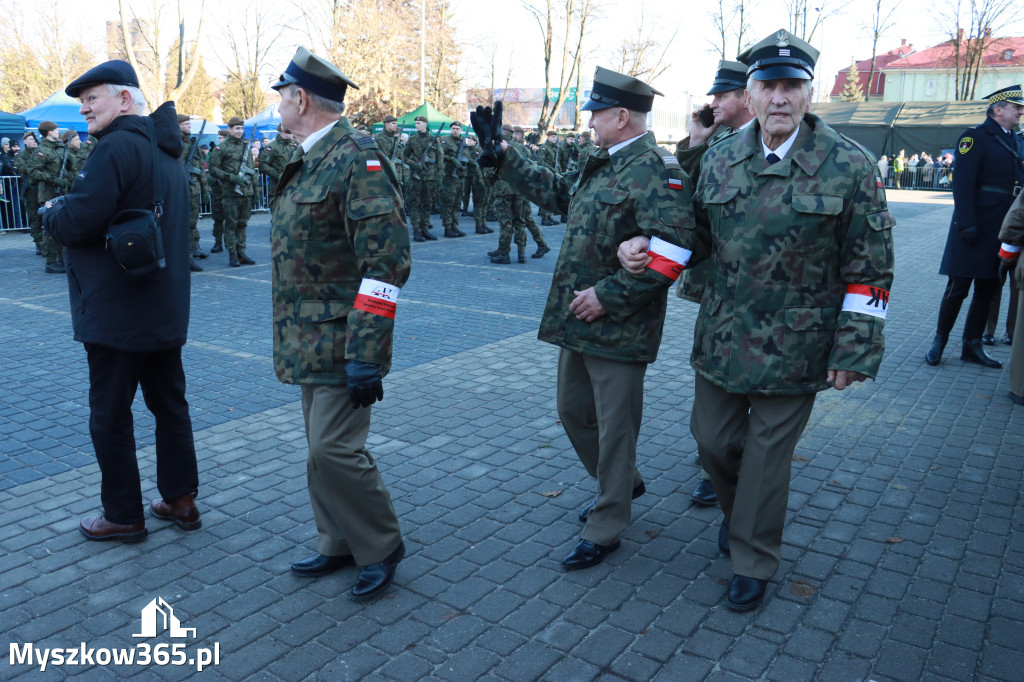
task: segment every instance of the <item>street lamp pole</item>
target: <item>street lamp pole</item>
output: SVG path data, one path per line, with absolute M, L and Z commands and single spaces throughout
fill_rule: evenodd
M 421 103 L 425 103 L 425 35 L 426 31 L 425 20 L 425 8 L 426 0 L 421 0 L 421 52 L 420 95 Z

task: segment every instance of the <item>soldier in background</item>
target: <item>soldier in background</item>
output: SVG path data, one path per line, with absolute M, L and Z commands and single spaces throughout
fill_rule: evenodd
M 725 517 L 719 531 L 719 549 L 731 558 L 733 571 L 725 604 L 738 612 L 754 609 L 762 602 L 767 584 L 779 567 L 794 450 L 811 414 L 816 394 L 833 386 L 837 391 L 876 375 L 884 352 L 884 325 L 893 275 L 893 226 L 874 156 L 809 113 L 817 49 L 783 29 L 772 34 L 739 56 L 748 65 L 748 94 L 758 121 L 708 149 L 701 162 L 700 180 L 694 194 L 697 229 L 686 231 L 683 247 L 693 251 L 693 263 L 711 257 L 708 287 L 695 326 L 691 364 L 696 373 L 691 428 L 703 464 L 711 476 Z M 644 238 L 635 238 L 619 247 L 624 268 L 637 273 L 632 256 L 644 252 Z
M 555 174 L 559 174 L 565 171 L 559 167 L 558 160 L 559 151 L 558 146 L 558 133 L 552 129 L 547 132 L 546 140 L 537 153 L 536 161 L 541 165 L 551 170 Z M 541 207 L 539 214 L 542 226 L 552 226 L 557 224 L 552 218 L 551 212 Z
M 20 178 L 21 200 L 28 222 L 31 236 L 36 248 L 36 255 L 43 256 L 42 245 L 43 241 L 42 217 L 38 215 L 38 187 L 31 177 L 31 171 L 34 165 L 38 163 L 40 159 L 36 152 L 38 145 L 38 140 L 35 132 L 29 131 L 23 135 L 24 150 L 16 156 Z
M 412 222 L 414 241 L 437 240 L 429 231 L 431 226 L 430 221 L 431 208 L 434 200 L 433 191 L 439 166 L 440 150 L 429 132 L 429 125 L 426 116 L 415 117 L 416 133 L 410 137 L 405 147 L 403 159 L 411 171 L 405 199 L 409 217 Z
M 520 190 L 510 186 L 515 196 L 512 209 L 516 211 L 525 228 L 533 238 L 537 246 L 537 250 L 530 256 L 533 258 L 541 258 L 551 250 L 542 232 L 533 217 L 533 205 Z M 514 126 L 511 144 L 516 145 L 526 157 L 533 161 L 536 157 L 536 152 L 527 146 L 524 140 L 524 129 L 518 126 Z M 521 250 L 519 263 L 525 263 Z M 525 240 L 522 248 L 525 249 Z
M 592 154 L 597 150 L 591 139 L 591 134 L 589 130 L 585 130 L 579 134 L 577 144 L 578 148 L 577 165 L 577 170 L 582 171 L 585 166 L 587 161 Z
M 264 146 L 259 158 L 259 171 L 268 177 L 268 194 L 271 211 L 273 207 L 275 190 L 285 166 L 289 161 L 296 147 L 294 137 L 284 129 L 282 124 L 277 125 L 277 135 L 269 145 Z
M 513 238 L 518 250 L 518 263 L 525 264 L 527 239 L 521 208 L 521 198 L 518 193 L 511 185 L 500 178 L 493 167 L 488 169 L 491 179 L 490 200 L 499 223 L 499 240 L 497 249 L 487 253 L 492 263 L 499 264 L 511 264 L 510 250 Z M 502 134 L 506 140 L 511 140 L 515 129 L 506 123 L 502 128 Z
M 575 136 L 563 130 L 558 135 L 558 143 L 556 163 L 561 172 L 568 172 L 579 167 L 578 162 L 579 150 L 575 143 Z M 567 221 L 567 215 L 563 213 L 560 217 L 560 223 L 564 225 Z
M 206 159 L 207 173 L 207 179 L 210 189 L 211 205 L 212 233 L 215 243 L 211 249 L 210 253 L 221 253 L 224 249 L 223 233 L 224 229 L 224 217 L 221 184 L 212 174 L 212 169 L 220 163 L 221 146 L 228 137 L 228 132 L 223 129 L 218 132 L 217 144 L 212 147 Z
M 485 174 L 485 170 L 479 166 L 478 161 L 481 149 L 478 141 L 474 138 L 475 145 L 467 148 L 468 153 L 467 176 L 467 187 L 472 189 L 473 214 L 475 224 L 475 233 L 480 234 L 490 234 L 494 231 L 486 225 L 486 217 L 490 209 L 489 189 L 490 185 L 489 179 Z M 465 201 L 468 201 L 468 191 Z
M 177 119 L 182 138 L 183 149 L 180 159 L 185 163 L 189 181 L 190 212 L 189 219 L 190 241 L 190 271 L 195 272 L 200 272 L 204 269 L 196 262 L 196 258 L 204 259 L 209 255 L 199 249 L 200 234 L 197 227 L 200 211 L 201 197 L 206 188 L 203 172 L 203 162 L 197 149 L 192 149 L 198 144 L 198 140 L 191 137 L 191 121 L 189 116 L 184 114 L 178 114 Z
M 375 142 L 392 163 L 399 181 L 404 197 L 407 185 L 408 166 L 404 163 L 403 156 L 404 148 L 408 138 L 400 132 L 396 116 L 388 115 L 383 120 L 384 129 L 374 137 Z
M 67 192 L 74 177 L 67 172 L 67 160 L 71 150 L 61 142 L 61 136 L 56 124 L 51 121 L 42 121 L 37 128 L 43 139 L 35 150 L 36 161 L 30 166 L 29 175 L 36 188 L 35 205 L 30 213 L 36 213 L 38 208 L 50 200 Z M 66 272 L 63 260 L 62 249 L 49 234 L 44 232 L 41 237 L 42 254 L 46 262 L 45 272 L 54 274 Z
M 460 121 L 455 121 L 450 124 L 451 135 L 440 140 L 443 158 L 443 173 L 441 187 L 441 214 L 444 236 L 454 238 L 466 236 L 458 227 L 460 203 L 468 165 L 466 149 L 475 145 L 475 141 L 462 135 L 462 127 Z
M 253 167 L 250 146 L 243 137 L 244 129 L 244 120 L 238 117 L 232 117 L 228 122 L 228 136 L 221 145 L 215 161 L 211 159 L 210 170 L 214 178 L 219 181 L 224 219 L 224 244 L 229 253 L 229 265 L 233 267 L 256 264 L 245 252 L 247 231 L 247 224 L 252 212 L 253 182 L 243 171 L 243 167 Z
M 411 254 L 401 196 L 392 166 L 370 136 L 357 133 L 343 115 L 345 89 L 357 86 L 335 67 L 301 46 L 274 88 L 281 93 L 281 123 L 301 141 L 301 152 L 286 167 L 278 185 L 272 228 L 274 367 L 280 381 L 300 385 L 309 452 L 307 465 L 308 487 L 318 534 L 318 554 L 292 564 L 291 572 L 304 577 L 322 576 L 353 563 L 361 567 L 350 596 L 358 601 L 380 595 L 392 582 L 405 548 L 391 497 L 365 442 L 371 425 L 371 405 L 384 397 L 382 379 L 391 365 L 395 316 L 401 288 L 410 276 Z M 323 209 L 310 212 L 294 200 L 309 196 L 310 188 L 331 188 L 322 200 Z

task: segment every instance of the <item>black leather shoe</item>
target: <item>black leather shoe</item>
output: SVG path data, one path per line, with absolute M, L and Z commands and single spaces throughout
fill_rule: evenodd
M 356 600 L 363 600 L 371 598 L 383 592 L 393 581 L 398 564 L 404 557 L 405 551 L 404 542 L 400 542 L 399 546 L 391 555 L 381 562 L 369 565 L 362 569 L 350 593 L 351 597 Z
M 995 345 L 995 340 L 993 335 L 989 334 L 982 334 L 981 341 L 982 345 L 986 345 L 991 346 Z
M 223 244 L 221 242 L 217 242 L 211 249 L 210 254 L 223 252 L 224 250 Z
M 542 258 L 546 254 L 551 251 L 550 247 L 545 244 L 538 247 L 535 253 L 531 254 L 531 258 Z M 552 225 L 556 224 L 552 220 Z
M 563 567 L 567 570 L 577 570 L 591 567 L 601 563 L 606 556 L 619 548 L 621 543 L 617 541 L 609 546 L 599 545 L 587 540 L 580 540 L 571 552 L 562 561 Z
M 730 530 L 730 520 L 728 517 L 724 517 L 719 529 L 718 542 L 719 550 L 725 555 L 730 556 L 731 552 L 729 536 Z
M 728 608 L 737 611 L 747 611 L 757 608 L 763 600 L 767 581 L 744 576 L 734 575 L 729 584 L 727 602 Z
M 1010 391 L 1009 396 L 1012 402 L 1018 405 L 1024 405 L 1024 396 L 1019 396 Z
M 296 562 L 291 565 L 291 572 L 302 577 L 318 577 L 326 575 L 344 567 L 354 565 L 354 559 L 350 556 L 329 556 L 318 554 L 306 559 Z
M 596 495 L 595 498 L 581 510 L 578 516 L 580 522 L 585 523 L 587 522 L 590 511 L 595 507 L 597 500 Z M 646 493 L 646 489 L 645 484 L 642 482 L 632 490 L 632 500 L 634 500 Z
M 1005 345 L 1012 345 L 1013 341 L 1013 335 L 1009 333 L 1005 333 L 1000 340 L 1001 343 Z
M 979 338 L 970 340 L 964 340 L 961 357 L 962 361 L 979 364 L 985 367 L 995 369 L 1002 368 L 1002 363 L 989 356 L 985 351 Z
M 691 500 L 696 503 L 703 506 L 714 506 L 718 501 L 718 496 L 713 486 L 712 482 L 708 479 L 704 479 L 699 482 L 691 495 Z
M 925 357 L 926 363 L 931 366 L 936 366 L 940 363 L 945 346 L 947 342 L 947 338 L 943 338 L 940 334 L 935 334 L 932 344 Z

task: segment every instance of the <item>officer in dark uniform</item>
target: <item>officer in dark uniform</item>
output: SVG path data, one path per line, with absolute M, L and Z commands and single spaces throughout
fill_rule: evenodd
M 986 354 L 981 341 L 990 304 L 999 286 L 999 230 L 1004 217 L 1024 185 L 1024 143 L 1014 134 L 1024 108 L 1024 94 L 1019 84 L 995 92 L 986 97 L 989 102 L 986 119 L 983 123 L 967 130 L 960 136 L 955 154 L 953 180 L 954 211 L 939 272 L 949 278 L 940 306 L 937 329 L 931 346 L 925 357 L 927 365 L 938 365 L 950 333 L 973 281 L 974 293 L 965 322 L 961 360 L 1001 369 L 1002 364 Z

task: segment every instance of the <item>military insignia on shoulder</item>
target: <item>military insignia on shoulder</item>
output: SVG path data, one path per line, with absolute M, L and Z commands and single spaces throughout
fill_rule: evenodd
M 362 149 L 369 148 L 373 148 L 377 146 L 373 138 L 364 133 L 361 135 L 356 135 L 354 138 L 358 146 Z
M 673 170 L 681 170 L 681 167 L 673 154 L 659 147 L 659 153 L 666 169 Z
M 961 155 L 965 154 L 972 148 L 973 144 L 973 138 L 968 136 L 961 139 L 959 143 L 958 150 Z

